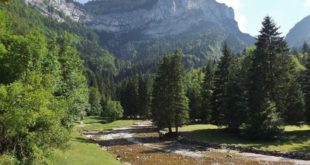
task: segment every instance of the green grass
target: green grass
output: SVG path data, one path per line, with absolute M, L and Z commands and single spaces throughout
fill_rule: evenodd
M 96 130 L 101 131 L 108 130 L 117 127 L 128 126 L 133 124 L 133 121 L 131 120 L 120 120 L 109 123 L 105 118 L 95 117 L 88 117 L 86 118 L 85 118 L 83 122 L 84 122 L 85 126 L 81 127 L 77 127 L 78 131 L 92 131 Z
M 190 125 L 184 127 L 180 129 L 186 136 L 199 140 L 205 141 L 207 142 L 218 143 L 233 144 L 246 147 L 254 147 L 265 150 L 276 151 L 297 151 L 310 152 L 310 126 L 306 125 L 300 126 L 301 127 L 295 126 L 286 126 L 284 133 L 282 136 L 275 140 L 249 140 L 243 139 L 239 137 L 234 134 L 229 133 L 223 128 L 213 125 Z
M 115 159 L 115 156 L 101 149 L 94 143 L 93 143 L 81 135 L 81 131 L 99 130 L 103 131 L 117 127 L 132 125 L 134 121 L 126 120 L 121 120 L 110 123 L 106 123 L 106 121 L 104 118 L 96 117 L 88 117 L 84 119 L 85 126 L 83 127 L 76 125 L 72 133 L 72 139 L 69 143 L 69 147 L 64 150 L 55 150 L 52 155 L 49 161 L 49 164 L 54 165 L 112 165 L 121 165 L 121 163 Z

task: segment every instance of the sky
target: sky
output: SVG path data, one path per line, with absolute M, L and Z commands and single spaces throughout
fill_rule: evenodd
M 89 1 L 90 0 L 76 0 L 79 1 L 80 3 L 84 3 L 83 4 Z
M 215 0 L 233 8 L 235 12 L 235 18 L 238 23 L 240 30 L 243 32 L 251 34 L 252 36 L 256 36 L 261 27 L 261 23 L 264 17 L 268 15 L 272 17 L 278 26 L 280 26 L 280 30 L 283 34 L 285 36 L 292 27 L 298 22 L 302 19 L 310 14 L 310 0 Z M 79 2 L 84 3 L 90 0 L 78 0 Z
M 271 16 L 279 27 L 283 35 L 286 35 L 289 31 L 294 25 L 305 17 L 310 15 L 310 0 L 215 0 L 225 4 L 233 8 L 235 12 L 235 18 L 238 23 L 240 30 L 253 36 L 256 36 L 261 27 L 261 23 L 264 17 L 267 15 Z

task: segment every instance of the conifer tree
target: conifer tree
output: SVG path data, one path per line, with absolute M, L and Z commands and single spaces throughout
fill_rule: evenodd
M 245 115 L 247 107 L 246 100 L 246 96 L 245 89 L 243 85 L 243 80 L 241 76 L 240 77 L 241 68 L 237 60 L 234 60 L 231 67 L 230 68 L 230 78 L 226 85 L 223 109 L 222 108 L 223 117 L 220 122 L 222 124 L 226 126 L 231 131 L 237 132 L 244 121 L 246 117 Z
M 246 131 L 247 135 L 252 137 L 259 138 L 272 138 L 279 134 L 282 130 L 280 126 L 281 126 L 281 119 L 276 104 L 278 91 L 277 84 L 277 76 L 276 55 L 279 54 L 287 53 L 288 49 L 284 40 L 280 35 L 276 26 L 271 17 L 267 16 L 264 20 L 262 24 L 263 26 L 257 39 L 256 44 L 256 48 L 253 61 L 251 70 L 249 94 L 249 106 L 248 119 L 246 123 Z
M 139 86 L 137 77 L 135 76 L 130 78 L 127 81 L 122 84 L 123 85 L 120 98 L 121 104 L 124 110 L 124 116 L 130 118 L 136 118 L 139 114 L 139 97 L 138 90 Z
M 139 115 L 143 118 L 149 118 L 150 114 L 151 104 L 151 88 L 152 82 L 150 75 L 148 75 L 143 78 L 141 75 L 139 78 L 139 93 L 138 91 L 139 97 L 138 95 L 139 103 Z
M 205 69 L 204 75 L 204 79 L 202 85 L 202 102 L 201 117 L 203 122 L 209 123 L 211 120 L 211 113 L 212 111 L 211 102 L 214 85 L 214 65 L 213 65 L 209 63 Z
M 293 81 L 291 82 L 290 82 L 287 94 L 286 103 L 286 108 L 283 114 L 283 116 L 285 123 L 289 124 L 293 124 L 297 125 L 303 122 L 305 118 L 305 104 L 302 91 L 300 85 L 297 81 Z
M 178 132 L 178 128 L 184 124 L 188 118 L 188 102 L 187 98 L 185 94 L 184 83 L 184 70 L 181 61 L 182 61 L 181 57 L 181 53 L 178 49 L 173 56 L 165 57 L 160 65 L 159 65 L 156 77 L 154 83 L 153 97 L 152 104 L 152 117 L 154 122 L 158 127 L 159 129 L 168 127 L 170 135 L 172 132 L 172 127 L 175 127 L 177 134 Z
M 302 88 L 304 97 L 305 107 L 305 112 L 306 122 L 309 123 L 310 123 L 310 58 L 308 57 L 305 65 L 306 69 L 302 74 L 301 77 L 302 77 L 301 80 Z
M 222 50 L 223 56 L 222 56 L 217 69 L 215 72 L 214 79 L 214 91 L 212 97 L 212 122 L 216 124 L 220 124 L 220 120 L 222 119 L 224 114 L 223 113 L 225 110 L 225 101 L 227 84 L 231 78 L 231 71 L 230 71 L 232 64 L 232 53 L 230 49 L 227 44 L 228 43 L 225 43 Z

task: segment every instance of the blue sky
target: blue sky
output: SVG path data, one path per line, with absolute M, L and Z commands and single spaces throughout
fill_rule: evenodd
M 285 36 L 289 30 L 298 22 L 303 18 L 310 15 L 310 0 L 215 0 L 225 4 L 233 8 L 234 8 L 236 16 L 235 17 L 240 27 L 241 31 L 248 33 L 254 36 L 256 36 L 261 27 L 261 22 L 263 18 L 267 15 L 269 15 L 273 17 L 278 26 L 280 26 L 280 30 Z M 77 0 L 80 2 L 84 3 L 89 0 Z
M 76 0 L 79 1 L 81 3 L 85 3 L 90 0 Z
M 236 16 L 235 17 L 238 22 L 240 29 L 244 32 L 249 33 L 254 36 L 256 36 L 261 27 L 261 21 L 266 15 L 270 15 L 274 19 L 278 26 L 280 26 L 280 30 L 285 36 L 291 28 L 298 22 L 303 18 L 310 15 L 310 0 L 218 0 L 216 1 L 224 3 L 229 6 L 234 8 Z

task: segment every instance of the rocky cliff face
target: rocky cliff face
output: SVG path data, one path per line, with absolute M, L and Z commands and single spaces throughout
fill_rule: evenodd
M 218 3 L 213 0 L 155 0 L 141 1 L 138 3 L 129 4 L 123 8 L 104 8 L 111 5 L 117 7 L 118 7 L 117 3 L 122 6 L 121 0 L 105 0 L 101 1 L 96 1 L 86 4 L 86 8 L 92 16 L 90 20 L 86 22 L 90 27 L 98 31 L 102 31 L 116 33 L 126 33 L 134 29 L 143 29 L 142 33 L 148 36 L 159 37 L 167 35 L 174 35 L 182 33 L 188 30 L 192 27 L 204 23 L 210 23 L 218 25 L 218 27 L 234 33 L 239 32 L 237 24 L 234 20 L 234 14 L 233 9 Z
M 300 49 L 302 46 L 304 42 L 310 44 L 310 16 L 307 16 L 295 25 L 289 32 L 286 37 L 286 39 L 288 43 L 291 48 L 295 48 Z
M 222 42 L 226 41 L 232 46 L 235 51 L 239 51 L 249 45 L 253 44 L 254 38 L 246 34 L 241 33 L 234 18 L 234 13 L 233 9 L 228 7 L 213 0 L 99 0 L 87 2 L 84 7 L 89 15 L 90 20 L 84 21 L 86 25 L 95 30 L 100 34 L 103 42 L 113 52 L 121 57 L 130 58 L 134 58 L 142 56 L 154 56 L 154 54 L 162 54 L 168 51 L 172 51 L 177 48 L 182 48 L 184 53 L 191 55 L 199 56 L 197 60 L 215 58 L 219 56 Z
M 78 7 L 73 3 L 69 3 L 64 0 L 25 0 L 33 5 L 38 6 L 39 9 L 45 11 L 42 13 L 48 13 L 48 8 L 45 6 L 51 6 L 58 11 L 62 11 L 65 15 L 75 21 L 83 22 L 87 26 L 96 31 L 99 35 L 103 45 L 116 55 L 128 59 L 144 59 L 150 57 L 154 57 L 174 50 L 177 48 L 182 48 L 184 53 L 192 57 L 199 62 L 219 57 L 222 43 L 226 40 L 235 51 L 240 51 L 249 45 L 253 44 L 254 38 L 246 34 L 241 33 L 234 18 L 234 10 L 213 0 L 101 0 L 91 1 Z
M 87 16 L 83 10 L 82 8 L 81 8 L 77 5 L 75 3 L 64 0 L 25 0 L 26 3 L 36 8 L 43 14 L 47 16 L 49 16 L 55 19 L 60 22 L 63 22 L 64 20 L 64 16 L 69 18 L 72 20 L 77 22 L 87 20 Z

